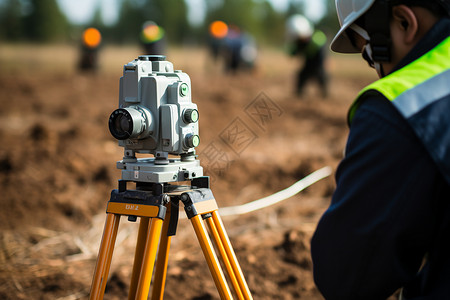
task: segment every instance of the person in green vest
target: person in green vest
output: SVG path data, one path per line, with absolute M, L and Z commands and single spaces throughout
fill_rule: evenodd
M 146 21 L 143 25 L 140 34 L 140 39 L 143 49 L 144 53 L 147 55 L 165 55 L 166 49 L 166 42 L 165 31 L 162 27 L 157 25 L 154 21 Z
M 295 91 L 298 96 L 302 95 L 306 83 L 312 80 L 316 80 L 318 82 L 323 98 L 327 97 L 328 93 L 328 76 L 325 67 L 326 51 L 327 53 L 326 45 L 327 39 L 325 35 L 322 31 L 315 29 L 311 22 L 302 15 L 297 14 L 290 17 L 289 18 L 286 23 L 286 28 L 287 38 L 289 45 L 289 51 L 292 56 L 301 56 L 305 59 L 303 65 L 297 74 Z
M 363 89 L 357 96 L 349 111 L 348 120 L 350 129 L 344 157 L 336 172 L 336 188 L 329 207 L 320 219 L 311 242 L 311 250 L 315 283 L 326 299 L 386 299 L 394 294 L 405 300 L 450 299 L 450 16 L 450 0 L 335 0 L 341 28 L 331 44 L 331 50 L 342 53 L 359 53 L 377 73 L 380 79 Z

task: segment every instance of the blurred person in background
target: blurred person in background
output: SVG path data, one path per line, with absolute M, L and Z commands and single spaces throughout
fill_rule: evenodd
M 225 69 L 227 72 L 234 73 L 238 70 L 253 70 L 257 56 L 257 49 L 256 44 L 253 38 L 249 33 L 243 32 L 240 28 L 235 25 L 228 26 L 228 31 L 224 41 L 223 53 L 225 62 Z
M 255 40 L 252 35 L 246 32 L 241 33 L 241 38 L 243 41 L 243 45 L 240 52 L 241 62 L 243 68 L 248 70 L 252 70 L 257 66 L 255 66 L 258 53 L 257 45 Z
M 146 21 L 143 25 L 140 34 L 140 38 L 141 44 L 143 48 L 144 54 L 149 55 L 165 55 L 166 49 L 166 43 L 165 30 L 152 21 Z
M 220 20 L 216 20 L 209 25 L 209 31 L 208 46 L 210 54 L 212 58 L 215 63 L 218 61 L 224 46 L 224 42 L 226 37 L 228 33 L 228 27 L 226 23 Z
M 98 29 L 91 27 L 83 31 L 82 35 L 80 55 L 79 66 L 78 66 L 80 70 L 84 71 L 88 70 L 93 71 L 97 70 L 98 66 L 98 53 L 102 38 L 100 33 Z
M 450 0 L 335 0 L 341 28 L 330 46 L 333 51 L 344 53 L 362 53 L 363 58 L 376 70 L 380 79 L 362 90 L 349 110 L 348 118 L 350 129 L 344 157 L 336 173 L 336 188 L 330 206 L 320 220 L 311 242 L 311 248 L 315 282 L 326 299 L 386 299 L 401 288 L 400 298 L 405 300 L 450 299 L 450 62 Z
M 323 32 L 314 28 L 313 24 L 303 16 L 298 14 L 289 17 L 286 23 L 286 30 L 289 52 L 291 56 L 300 56 L 304 58 L 304 62 L 297 74 L 295 88 L 295 92 L 298 96 L 302 95 L 306 83 L 311 80 L 316 80 L 319 85 L 321 93 L 324 98 L 328 96 L 328 76 L 325 69 L 326 47 L 327 38 Z

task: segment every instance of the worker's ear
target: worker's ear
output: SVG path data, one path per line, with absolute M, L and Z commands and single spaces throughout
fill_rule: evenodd
M 418 21 L 417 17 L 414 12 L 411 8 L 405 5 L 399 5 L 393 7 L 392 12 L 392 19 L 393 25 L 401 34 L 402 42 L 406 44 L 411 44 L 415 42 L 415 39 L 418 33 Z

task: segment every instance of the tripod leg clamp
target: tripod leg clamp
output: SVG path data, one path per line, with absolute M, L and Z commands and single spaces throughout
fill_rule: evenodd
M 199 189 L 191 190 L 182 194 L 180 198 L 184 205 L 184 208 L 188 218 L 190 219 L 198 214 L 203 215 L 214 211 L 218 209 L 217 204 L 211 190 L 207 188 L 201 188 Z

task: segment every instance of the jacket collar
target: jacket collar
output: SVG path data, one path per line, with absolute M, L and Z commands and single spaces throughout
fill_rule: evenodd
M 437 22 L 413 48 L 394 68 L 391 73 L 396 71 L 404 67 L 413 61 L 417 60 L 420 57 L 432 49 L 450 35 L 450 18 L 443 18 Z

